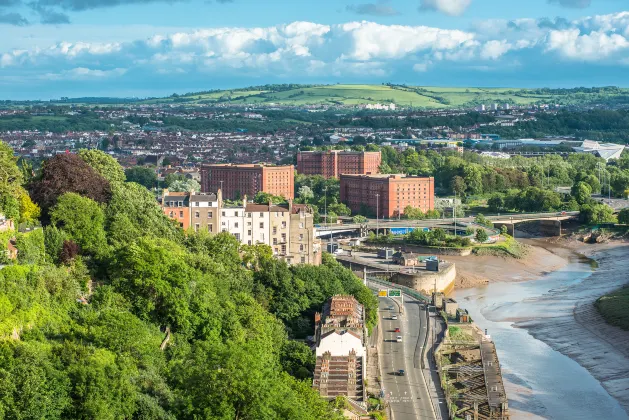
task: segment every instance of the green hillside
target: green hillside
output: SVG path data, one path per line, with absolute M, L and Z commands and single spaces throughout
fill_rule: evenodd
M 441 87 L 394 85 L 369 85 L 337 84 L 335 85 L 270 85 L 236 89 L 175 95 L 165 98 L 156 98 L 143 101 L 145 103 L 241 104 L 314 105 L 318 104 L 333 105 L 352 105 L 376 103 L 394 103 L 400 106 L 411 106 L 421 108 L 443 108 L 466 107 L 495 103 L 516 105 L 543 104 L 579 105 L 601 103 L 629 103 L 629 90 L 612 87 L 593 88 L 557 89 L 489 88 Z

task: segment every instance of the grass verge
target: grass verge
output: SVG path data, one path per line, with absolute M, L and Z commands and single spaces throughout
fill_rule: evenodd
M 629 331 L 629 286 L 625 286 L 625 287 L 612 293 L 600 297 L 595 303 L 596 308 L 603 317 L 607 323 L 621 328 L 625 330 Z

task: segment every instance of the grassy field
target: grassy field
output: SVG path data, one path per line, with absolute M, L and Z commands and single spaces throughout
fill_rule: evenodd
M 629 287 L 624 288 L 612 293 L 601 297 L 594 304 L 603 317 L 608 323 L 629 331 Z
M 431 86 L 343 84 L 333 85 L 273 85 L 264 87 L 233 89 L 149 99 L 139 102 L 148 104 L 161 103 L 204 104 L 250 104 L 311 105 L 321 104 L 330 105 L 351 105 L 381 103 L 394 103 L 400 106 L 410 106 L 427 109 L 442 108 L 471 107 L 480 104 L 488 105 L 492 103 L 519 105 L 536 104 L 541 103 L 570 105 L 606 101 L 629 101 L 629 89 L 602 88 L 584 91 L 580 90 L 544 90 L 512 88 L 437 87 Z

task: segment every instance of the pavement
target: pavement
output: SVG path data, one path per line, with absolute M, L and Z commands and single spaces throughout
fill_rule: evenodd
M 421 367 L 422 350 L 426 339 L 427 329 L 427 317 L 423 304 L 405 295 L 402 311 L 402 305 L 390 298 L 379 298 L 380 332 L 381 339 L 379 343 L 380 368 L 385 399 L 389 404 L 392 414 L 392 420 L 431 419 L 441 418 L 435 415 L 434 405 L 424 376 L 425 372 Z M 398 334 L 404 338 L 402 344 L 395 341 Z M 402 368 L 405 372 L 405 376 L 394 374 Z M 398 320 L 390 320 L 393 314 L 398 315 Z M 398 327 L 402 330 L 399 334 L 393 331 Z M 393 306 L 394 310 L 389 310 L 389 306 Z

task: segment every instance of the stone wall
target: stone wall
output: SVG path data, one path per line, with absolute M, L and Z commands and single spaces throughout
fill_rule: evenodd
M 397 273 L 392 277 L 391 281 L 413 289 L 425 295 L 430 295 L 436 286 L 437 291 L 448 294 L 454 290 L 454 284 L 456 276 L 456 268 L 454 263 L 441 263 L 439 272 L 433 272 L 422 270 L 412 274 L 401 273 Z

